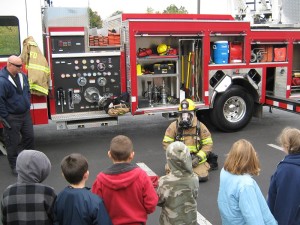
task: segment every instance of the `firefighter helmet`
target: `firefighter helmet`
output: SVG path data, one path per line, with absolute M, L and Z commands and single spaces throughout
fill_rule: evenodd
M 191 127 L 192 127 L 195 113 L 195 106 L 194 102 L 190 99 L 185 99 L 180 103 L 178 111 L 179 111 L 180 114 L 179 117 L 179 124 L 178 122 L 179 127 L 184 128 L 182 129 L 187 129 Z
M 195 106 L 194 102 L 190 99 L 185 99 L 180 103 L 179 108 L 179 112 L 188 111 L 193 111 L 195 110 Z
M 159 55 L 163 55 L 167 54 L 168 50 L 169 50 L 170 46 L 168 46 L 165 44 L 159 44 L 157 47 L 157 52 Z

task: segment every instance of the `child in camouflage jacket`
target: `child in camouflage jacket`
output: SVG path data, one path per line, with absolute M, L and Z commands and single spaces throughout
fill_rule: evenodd
M 198 176 L 193 172 L 192 167 L 192 161 L 190 153 L 186 145 L 181 142 L 177 141 L 172 143 L 167 147 L 166 154 L 167 162 L 169 166 L 171 171 L 168 175 L 162 176 L 159 180 L 158 188 L 157 191 L 159 198 L 158 206 L 162 207 L 159 223 L 161 225 L 172 225 L 176 224 L 197 225 L 197 198 L 199 185 Z

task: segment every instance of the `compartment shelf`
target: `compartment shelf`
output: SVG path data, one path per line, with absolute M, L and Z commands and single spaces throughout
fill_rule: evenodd
M 147 78 L 163 78 L 172 77 L 176 77 L 179 75 L 177 74 L 150 74 L 146 75 L 147 74 L 143 75 L 139 75 L 138 77 L 139 79 L 142 78 L 140 79 Z

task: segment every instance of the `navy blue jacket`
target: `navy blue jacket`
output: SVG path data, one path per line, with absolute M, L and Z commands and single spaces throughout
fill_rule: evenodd
M 17 87 L 12 79 L 9 74 L 6 67 L 4 67 L 0 72 L 0 115 L 2 118 L 6 118 L 10 114 L 20 114 L 24 113 L 29 110 L 30 110 L 30 92 L 29 85 L 27 77 L 23 74 L 19 73 L 20 83 L 21 83 L 22 91 L 21 93 L 18 92 Z
M 299 189 L 300 185 L 300 154 L 289 154 L 278 164 L 277 169 L 271 178 L 271 181 L 268 194 L 268 204 L 272 213 L 277 221 L 279 225 L 293 225 L 300 224 L 300 193 Z
M 92 193 L 86 188 L 78 188 L 66 187 L 57 197 L 54 207 L 54 224 L 57 225 L 112 225 L 111 221 L 108 214 L 103 201 L 100 197 Z

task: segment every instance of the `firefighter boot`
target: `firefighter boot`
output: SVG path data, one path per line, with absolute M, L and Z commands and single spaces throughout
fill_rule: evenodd
M 218 160 L 217 162 L 218 158 L 218 155 L 212 152 L 210 152 L 207 158 L 207 162 L 209 163 L 210 167 L 210 171 L 213 170 L 218 170 Z
M 198 167 L 193 168 L 193 170 L 198 176 L 199 182 L 204 182 L 208 181 L 209 177 L 209 173 L 208 172 L 210 168 L 209 164 L 206 162 L 204 162 L 197 166 Z

